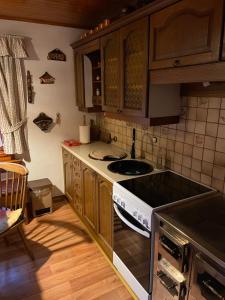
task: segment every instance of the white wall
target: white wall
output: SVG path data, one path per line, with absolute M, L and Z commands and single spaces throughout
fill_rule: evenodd
M 25 163 L 30 171 L 29 180 L 33 180 L 48 177 L 59 190 L 64 191 L 61 151 L 60 143 L 65 139 L 72 138 L 78 138 L 78 126 L 82 121 L 82 115 L 77 109 L 75 105 L 74 71 L 73 54 L 70 44 L 79 38 L 81 30 L 71 28 L 30 23 L 16 21 L 0 20 L 0 33 L 7 34 L 15 34 L 24 36 L 30 38 L 30 45 L 28 51 L 30 58 L 25 61 L 26 70 L 30 71 L 33 78 L 33 86 L 35 94 L 34 104 L 27 104 L 28 122 L 28 139 L 30 150 L 31 162 Z M 38 116 L 39 112 L 44 112 L 55 120 L 57 111 L 61 114 L 61 124 L 56 126 L 48 133 L 43 132 L 33 123 L 33 119 Z M 47 53 L 56 48 L 60 48 L 66 55 L 68 61 L 64 62 L 47 60 Z M 40 84 L 39 77 L 46 71 L 56 78 L 55 84 L 46 85 Z

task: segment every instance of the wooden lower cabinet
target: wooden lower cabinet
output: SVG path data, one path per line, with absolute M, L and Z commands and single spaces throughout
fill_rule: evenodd
M 113 215 L 112 198 L 112 183 L 111 183 L 84 164 L 78 159 L 67 151 L 68 150 L 63 149 L 63 164 L 64 170 L 65 194 L 71 204 L 95 239 L 99 244 L 108 257 L 112 260 L 113 230 L 113 220 L 112 213 Z
M 72 205 L 73 203 L 73 165 L 73 156 L 67 151 L 63 149 L 63 164 L 64 174 L 64 178 L 65 194 Z
M 98 175 L 97 178 L 97 189 L 98 209 L 98 213 L 99 217 L 98 224 L 98 235 L 100 240 L 99 241 L 103 249 L 107 255 L 111 258 L 112 258 L 112 254 L 113 232 L 113 221 L 112 212 L 113 214 L 112 205 L 112 184 L 102 177 Z
M 97 174 L 91 169 L 89 167 L 83 166 L 82 169 L 82 177 L 83 187 L 82 191 L 83 195 L 82 194 L 83 200 L 83 217 L 90 227 L 96 232 L 97 232 L 98 222 L 98 212 L 96 194 L 96 182 Z

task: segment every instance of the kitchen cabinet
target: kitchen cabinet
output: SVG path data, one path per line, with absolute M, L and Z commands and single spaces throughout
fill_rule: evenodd
M 82 199 L 81 183 L 82 185 L 81 178 L 81 162 L 66 150 L 63 150 L 63 162 L 64 176 L 65 194 L 69 201 L 72 207 L 74 207 L 81 216 L 83 208 Z
M 221 39 L 223 11 L 223 0 L 182 0 L 160 11 L 155 13 L 150 16 L 150 69 L 170 68 L 183 66 L 200 64 L 219 61 L 220 43 Z
M 75 76 L 76 99 L 76 103 L 80 111 L 93 112 L 101 111 L 101 82 L 100 45 L 98 39 L 74 50 Z
M 82 192 L 82 185 L 81 162 L 77 158 L 73 157 L 73 169 L 72 184 L 74 189 L 73 198 L 73 205 L 77 212 L 78 212 L 81 216 L 83 211 Z
M 102 85 L 103 97 L 103 110 L 105 111 L 146 117 L 147 91 L 148 65 L 148 18 L 145 17 L 118 30 L 105 36 L 101 40 L 102 66 L 102 77 L 103 81 Z
M 139 20 L 124 27 L 120 31 L 121 59 L 121 90 L 122 94 L 121 101 L 121 113 L 146 117 L 147 93 L 148 67 L 148 16 Z
M 93 170 L 88 167 L 84 165 L 82 169 L 82 177 L 83 187 L 82 191 L 83 195 L 83 216 L 84 218 L 94 231 L 95 232 L 97 232 L 98 227 L 98 208 L 97 206 L 98 204 L 96 196 L 96 181 L 97 175 Z
M 63 149 L 63 164 L 64 170 L 65 194 L 72 206 L 78 214 L 81 219 L 90 231 L 95 239 L 100 245 L 108 257 L 112 260 L 113 226 L 113 220 L 112 216 L 113 212 L 112 207 L 112 184 L 83 163 L 78 159 L 67 151 L 68 150 Z
M 105 36 L 101 39 L 101 52 L 102 74 L 102 107 L 104 111 L 114 112 L 118 112 L 120 108 L 121 95 L 120 84 L 120 65 L 121 61 L 120 56 L 120 45 L 119 30 L 109 34 Z
M 98 209 L 98 213 L 99 217 L 98 224 L 98 233 L 100 240 L 100 242 L 102 246 L 106 253 L 110 256 L 112 255 L 112 232 L 113 228 L 112 215 L 112 184 L 105 179 L 101 176 L 98 175 L 97 184 L 97 189 Z
M 64 178 L 65 194 L 68 199 L 73 206 L 73 195 L 74 191 L 73 186 L 73 156 L 68 151 L 64 150 L 63 151 L 63 164 L 64 174 Z

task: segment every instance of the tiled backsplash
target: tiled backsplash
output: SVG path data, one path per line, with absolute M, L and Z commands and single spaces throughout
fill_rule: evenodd
M 112 137 L 117 136 L 117 142 L 113 142 L 118 146 L 129 151 L 131 149 L 132 137 L 132 128 L 136 128 L 136 158 L 140 157 L 141 153 L 141 143 L 143 135 L 147 133 L 157 138 L 157 142 L 153 146 L 153 154 L 149 136 L 146 134 L 143 141 L 143 149 L 145 154 L 145 158 L 157 162 L 157 158 L 160 153 L 165 159 L 165 166 L 192 179 L 213 187 L 225 194 L 225 98 L 215 98 L 183 97 L 182 102 L 182 115 L 179 123 L 170 125 L 159 126 L 144 128 L 141 125 L 107 118 L 99 118 L 100 127 L 107 130 L 111 133 Z

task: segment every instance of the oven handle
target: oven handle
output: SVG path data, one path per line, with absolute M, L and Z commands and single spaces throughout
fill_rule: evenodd
M 146 231 L 142 230 L 135 226 L 131 223 L 125 218 L 123 216 L 120 212 L 116 204 L 114 204 L 114 209 L 119 218 L 129 227 L 135 231 L 143 236 L 147 237 L 145 238 L 150 238 L 150 234 Z

